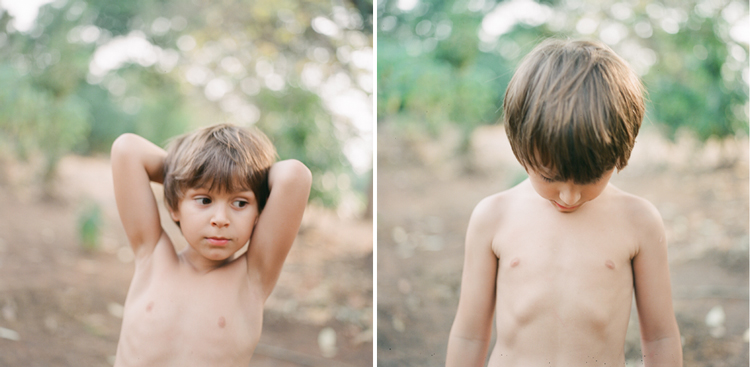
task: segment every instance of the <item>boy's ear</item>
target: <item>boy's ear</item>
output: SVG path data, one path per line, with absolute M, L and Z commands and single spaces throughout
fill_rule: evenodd
M 177 223 L 179 223 L 180 222 L 179 209 L 178 210 L 174 210 L 170 207 L 167 208 L 173 221 Z

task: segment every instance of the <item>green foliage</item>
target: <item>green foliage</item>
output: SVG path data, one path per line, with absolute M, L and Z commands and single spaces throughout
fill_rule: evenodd
M 532 12 L 527 7 L 519 14 L 514 13 L 512 0 L 479 2 L 456 0 L 421 2 L 414 9 L 401 10 L 397 0 L 387 0 L 379 3 L 378 64 L 378 120 L 435 133 L 447 124 L 456 124 L 466 131 L 480 124 L 495 123 L 500 117 L 504 92 L 519 60 L 544 38 L 599 38 L 606 41 L 641 73 L 648 92 L 648 116 L 670 138 L 680 129 L 687 129 L 702 140 L 748 133 L 748 95 L 747 72 L 748 45 L 731 37 L 733 23 L 747 15 L 747 5 L 738 1 L 715 3 L 699 1 L 680 2 L 639 0 L 630 2 L 586 0 L 575 2 L 539 1 L 545 5 Z M 502 15 L 489 26 L 513 22 L 509 29 L 493 34 L 486 27 L 492 13 Z
M 104 82 L 97 85 L 84 84 L 76 92 L 79 97 L 89 102 L 91 129 L 84 139 L 77 153 L 107 152 L 115 138 L 124 133 L 131 132 L 141 135 L 158 144 L 168 141 L 172 137 L 186 132 L 195 123 L 186 106 L 187 100 L 179 89 L 179 84 L 168 74 L 160 73 L 155 70 L 142 68 L 131 65 L 120 70 L 108 80 L 117 79 L 128 85 L 128 91 L 120 96 L 113 96 L 103 86 Z
M 372 0 L 350 0 L 358 10 L 363 20 L 362 30 L 366 33 L 372 33 L 373 25 L 373 4 Z
M 69 152 L 84 154 L 107 153 L 114 139 L 122 133 L 133 132 L 162 145 L 172 137 L 198 127 L 223 122 L 247 125 L 257 123 L 273 139 L 282 158 L 298 158 L 309 165 L 316 177 L 330 174 L 360 182 L 342 149 L 345 141 L 359 134 L 348 120 L 333 115 L 319 96 L 322 88 L 303 84 L 301 74 L 307 65 L 318 67 L 322 81 L 341 74 L 356 82 L 363 69 L 351 61 L 353 52 L 371 48 L 372 1 L 362 0 L 332 4 L 328 0 L 236 1 L 231 2 L 156 0 L 114 2 L 106 0 L 68 0 L 42 5 L 34 28 L 24 32 L 14 31 L 7 11 L 0 14 L 0 143 L 23 159 L 41 155 L 45 160 L 44 184 L 50 185 L 58 159 Z M 338 205 L 343 191 L 318 183 L 311 195 L 327 205 Z M 121 46 L 118 52 L 103 55 L 109 45 L 130 40 L 140 43 Z M 269 73 L 277 78 L 269 82 Z
M 443 60 L 449 63 L 453 68 L 460 69 L 464 68 L 474 63 L 479 53 L 478 47 L 479 41 L 476 34 L 476 30 L 480 23 L 481 19 L 477 16 L 463 13 L 454 14 L 450 17 L 451 23 L 457 25 L 451 32 L 447 38 L 438 43 L 434 56 L 438 60 Z
M 45 159 L 44 183 L 50 185 L 58 161 L 63 155 L 72 151 L 83 153 L 108 151 L 110 144 L 119 133 L 134 130 L 127 128 L 129 117 L 112 101 L 108 92 L 94 83 L 88 82 L 90 64 L 96 44 L 70 41 L 69 36 L 78 27 L 97 22 L 98 17 L 106 17 L 108 5 L 101 12 L 80 1 L 68 3 L 59 9 L 49 4 L 41 8 L 36 27 L 30 34 L 16 32 L 2 34 L 7 37 L 8 47 L 0 55 L 0 79 L 5 87 L 0 93 L 0 103 L 3 107 L 0 113 L 0 130 L 10 138 L 5 144 L 13 144 L 13 149 L 23 158 L 31 154 L 41 153 Z M 175 93 L 168 94 L 161 90 L 150 90 L 157 97 L 149 96 L 152 103 L 159 104 L 169 97 L 174 98 Z M 95 31 L 106 35 L 100 40 L 104 41 L 113 34 L 106 29 Z M 143 134 L 150 139 L 155 134 Z M 111 23 L 116 27 L 123 21 Z
M 386 31 L 380 30 L 378 41 L 378 121 L 388 120 L 410 130 L 416 127 L 424 133 L 438 135 L 445 124 L 456 124 L 460 129 L 463 141 L 462 150 L 466 150 L 471 132 L 477 125 L 495 122 L 495 105 L 501 93 L 498 82 L 502 80 L 494 64 L 476 62 L 482 55 L 478 48 L 477 27 L 481 21 L 481 15 L 464 12 L 452 12 L 454 4 L 451 0 L 424 4 L 412 14 L 400 12 L 393 2 L 385 2 L 380 17 L 389 16 L 388 22 L 396 23 Z M 391 118 L 396 115 L 404 115 L 398 118 Z
M 103 222 L 103 216 L 102 211 L 99 205 L 95 203 L 91 203 L 85 207 L 83 211 L 79 214 L 77 227 L 81 246 L 85 251 L 95 251 L 100 245 Z
M 267 134 L 274 144 L 281 159 L 295 158 L 306 164 L 313 174 L 314 182 L 311 196 L 320 200 L 324 205 L 333 206 L 338 205 L 340 198 L 340 193 L 336 186 L 323 185 L 323 177 L 327 174 L 333 174 L 337 176 L 350 174 L 347 170 L 347 163 L 341 153 L 342 149 L 341 138 L 345 131 L 339 131 L 333 123 L 330 116 L 321 105 L 320 97 L 313 93 L 300 88 L 290 88 L 283 93 L 279 93 L 268 91 L 261 92 L 257 97 L 257 102 L 265 107 L 265 113 L 256 126 Z
M 452 123 L 459 125 L 466 140 L 474 128 L 480 124 L 492 122 L 494 110 L 486 108 L 497 102 L 499 91 L 496 85 L 497 75 L 489 68 L 469 62 L 461 56 L 448 57 L 448 47 L 444 48 L 444 56 L 437 57 L 438 51 L 414 57 L 405 57 L 406 53 L 397 40 L 382 37 L 379 41 L 378 70 L 378 118 L 398 114 L 404 114 L 403 122 L 422 126 L 425 132 L 434 135 L 439 133 L 443 124 Z
M 659 60 L 653 69 L 659 71 L 650 73 L 643 78 L 652 100 L 651 111 L 667 137 L 674 138 L 676 132 L 682 128 L 687 128 L 701 140 L 706 140 L 711 137 L 723 137 L 748 132 L 748 119 L 741 109 L 748 99 L 748 85 L 742 79 L 740 72 L 742 66 L 729 54 L 729 47 L 743 47 L 736 44 L 727 45 L 719 36 L 716 31 L 721 25 L 719 20 L 711 19 L 700 19 L 693 13 L 688 21 L 690 27 L 686 31 L 671 35 L 657 31 L 652 38 L 662 44 Z
M 45 159 L 45 169 L 43 173 L 45 178 L 51 177 L 55 166 L 61 155 L 75 147 L 86 134 L 89 128 L 87 124 L 87 107 L 85 101 L 73 95 L 69 95 L 58 97 L 48 90 L 35 87 L 33 81 L 19 77 L 16 69 L 7 65 L 0 64 L 0 82 L 5 88 L 0 89 L 0 100 L 3 106 L 0 110 L 0 132 L 7 136 L 15 138 L 5 142 L 23 158 L 37 152 L 42 152 Z

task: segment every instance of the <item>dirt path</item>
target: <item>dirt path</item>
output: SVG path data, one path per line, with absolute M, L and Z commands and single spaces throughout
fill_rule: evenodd
M 485 127 L 476 132 L 472 141 L 473 150 L 464 160 L 451 157 L 450 137 L 435 141 L 399 138 L 384 124 L 380 124 L 378 141 L 378 366 L 438 366 L 444 363 L 447 338 L 457 307 L 463 256 L 463 240 L 470 213 L 478 201 L 523 179 L 524 174 L 512 155 L 501 127 Z M 663 216 L 670 245 L 670 262 L 676 314 L 684 342 L 685 366 L 748 366 L 748 153 L 747 139 L 720 144 L 712 143 L 700 149 L 687 138 L 674 146 L 647 130 L 641 134 L 628 167 L 611 181 L 620 188 L 646 198 L 655 204 Z M 628 366 L 641 366 L 637 319 L 635 313 L 631 317 L 626 346 Z M 724 320 L 711 328 L 705 323 L 709 312 L 714 320 Z M 721 157 L 736 157 L 736 163 L 722 166 Z
M 55 199 L 44 199 L 28 173 L 32 171 L 23 166 L 5 167 L 15 172 L 0 180 L 0 365 L 11 367 L 48 366 L 112 366 L 119 334 L 123 305 L 133 271 L 132 257 L 117 216 L 108 161 L 98 158 L 67 157 L 61 161 Z M 312 366 L 372 366 L 372 223 L 368 220 L 342 219 L 327 210 L 309 207 L 299 235 L 265 311 L 263 333 L 251 366 L 307 367 Z M 79 244 L 78 218 L 93 205 L 99 206 L 102 233 L 99 249 L 92 251 L 85 251 Z M 324 357 L 318 340 L 321 333 L 335 336 L 333 357 Z M 179 236 L 173 223 L 164 222 L 165 227 L 174 238 Z

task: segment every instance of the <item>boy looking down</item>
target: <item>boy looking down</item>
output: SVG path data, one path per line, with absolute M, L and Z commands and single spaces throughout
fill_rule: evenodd
M 489 358 L 488 366 L 519 367 L 538 367 L 625 366 L 624 347 L 632 300 L 634 294 L 640 325 L 644 366 L 682 367 L 681 339 L 673 310 L 665 233 L 660 215 L 652 203 L 620 190 L 608 182 L 615 169 L 620 170 L 626 166 L 644 115 L 643 88 L 638 78 L 628 65 L 609 48 L 597 42 L 549 40 L 539 45 L 523 60 L 509 84 L 503 104 L 505 128 L 515 155 L 530 177 L 511 189 L 485 198 L 474 209 L 467 231 L 460 301 L 449 339 L 446 366 L 484 366 L 490 344 L 492 319 L 494 314 L 497 337 Z
M 135 271 L 125 302 L 122 328 L 114 366 L 247 366 L 260 337 L 264 303 L 272 291 L 300 225 L 312 182 L 310 171 L 297 160 L 275 162 L 275 148 L 261 132 L 227 125 L 217 125 L 179 137 L 169 145 L 168 152 L 136 135 L 124 134 L 113 143 L 111 156 L 115 195 L 120 218 L 135 256 Z M 172 219 L 177 223 L 189 245 L 178 254 L 171 241 L 161 226 L 157 204 L 150 186 L 150 181 L 164 183 L 165 200 Z M 249 242 L 248 251 L 237 253 Z

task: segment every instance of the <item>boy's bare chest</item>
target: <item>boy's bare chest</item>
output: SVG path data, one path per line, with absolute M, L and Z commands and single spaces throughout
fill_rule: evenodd
M 561 273 L 589 272 L 593 275 L 599 272 L 629 270 L 631 260 L 637 248 L 636 237 L 630 228 L 624 224 L 621 217 L 592 214 L 588 216 L 577 216 L 553 213 L 558 215 L 541 215 L 533 217 L 511 219 L 502 225 L 493 238 L 492 248 L 499 260 L 500 269 L 506 268 L 533 270 L 545 273 L 553 278 Z
M 246 289 L 247 285 L 240 281 L 233 281 L 226 283 L 216 283 L 203 280 L 198 281 L 174 276 L 166 276 L 161 279 L 156 279 L 139 294 L 133 296 L 132 308 L 145 316 L 152 315 L 160 319 L 172 322 L 176 328 L 185 328 L 200 330 L 210 330 L 210 326 L 225 329 L 243 325 L 250 321 L 254 314 L 260 315 L 262 311 L 262 304 L 253 300 Z
M 629 304 L 633 289 L 632 260 L 637 244 L 637 239 L 628 226 L 618 222 L 618 217 L 600 217 L 546 216 L 542 215 L 529 220 L 515 220 L 502 226 L 493 239 L 493 250 L 498 257 L 497 289 L 499 294 L 514 296 L 503 301 L 511 309 L 517 309 L 519 314 L 531 313 L 526 317 L 541 316 L 549 306 L 558 309 L 567 309 L 566 314 L 577 314 L 582 318 L 594 317 L 601 322 L 615 316 L 606 312 L 595 312 L 591 305 Z M 545 312 L 554 312 L 551 308 Z
M 528 221 L 517 220 L 502 226 L 493 239 L 493 250 L 498 257 L 498 271 L 497 278 L 498 304 L 507 317 L 511 317 L 521 324 L 535 320 L 542 320 L 549 315 L 564 315 L 580 325 L 591 324 L 593 330 L 605 325 L 614 318 L 627 318 L 629 312 L 619 306 L 629 307 L 632 294 L 632 273 L 631 260 L 637 247 L 636 238 L 626 225 L 617 222 L 617 218 L 575 218 L 571 216 L 559 218 L 540 216 Z
M 236 277 L 225 274 L 196 276 L 180 272 L 154 270 L 140 283 L 144 286 L 131 289 L 126 305 L 121 338 L 130 341 L 135 353 L 141 355 L 153 355 L 157 363 L 159 355 L 169 355 L 172 362 L 184 358 L 196 361 L 249 360 L 260 337 L 263 307 L 262 301 L 251 293 L 245 277 Z

